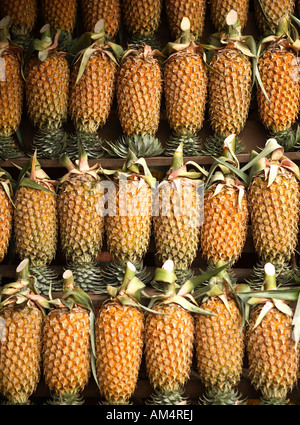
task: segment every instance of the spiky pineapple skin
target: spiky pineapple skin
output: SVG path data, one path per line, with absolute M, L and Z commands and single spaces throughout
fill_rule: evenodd
M 258 2 L 259 1 L 255 1 L 254 4 L 255 19 L 259 29 L 262 34 L 267 34 L 274 33 L 279 20 L 287 14 L 293 14 L 295 7 L 295 0 L 283 0 L 279 2 L 275 2 L 271 0 L 260 0 L 263 9 L 265 14 L 270 22 L 270 27 L 265 18 Z
M 28 399 L 34 392 L 40 379 L 41 371 L 42 330 L 43 322 L 43 317 L 40 309 L 36 307 L 27 306 L 19 309 L 7 307 L 0 313 L 1 325 L 1 330 L 5 335 L 0 340 L 0 391 L 4 397 L 6 397 L 9 403 L 16 404 L 29 404 Z
M 127 404 L 135 389 L 137 381 L 142 357 L 144 332 L 144 316 L 138 307 L 130 306 L 123 306 L 117 301 L 112 301 L 104 304 L 97 314 L 95 324 L 96 366 L 96 373 L 101 396 L 105 399 L 108 404 Z
M 64 32 L 73 33 L 76 21 L 77 9 L 77 0 L 71 0 L 66 3 L 62 0 L 41 0 L 41 13 L 44 23 L 50 25 L 50 28 L 57 30 L 59 29 Z
M 228 298 L 230 313 L 223 302 L 219 297 L 210 297 L 208 300 L 201 304 L 201 308 L 207 311 L 213 312 L 215 316 L 199 314 L 195 314 L 195 349 L 197 365 L 197 370 L 201 380 L 207 390 L 213 389 L 222 393 L 231 392 L 238 384 L 241 378 L 244 356 L 244 333 L 241 329 L 242 317 L 235 300 Z
M 216 30 L 219 31 L 223 30 L 226 25 L 226 17 L 230 10 L 235 10 L 238 15 L 238 20 L 242 30 L 243 30 L 247 23 L 249 10 L 249 0 L 210 0 L 210 16 L 213 24 Z
M 207 71 L 201 53 L 183 51 L 173 55 L 165 62 L 164 69 L 164 91 L 167 116 L 170 126 L 177 134 L 193 134 L 200 130 L 203 126 L 207 95 Z
M 160 120 L 160 111 L 162 91 L 162 74 L 160 66 L 157 59 L 148 56 L 145 60 L 141 49 L 140 54 L 130 54 L 123 59 L 120 65 L 116 85 L 116 90 L 119 120 L 124 133 L 129 136 L 134 135 L 153 135 L 157 132 Z
M 145 0 L 147 1 L 140 0 L 133 2 L 129 0 L 122 0 L 122 13 L 125 24 L 128 30 L 131 35 L 139 34 L 137 35 L 146 35 L 153 34 L 157 31 L 160 21 L 162 6 L 162 0 Z
M 10 136 L 17 130 L 20 124 L 21 120 L 23 107 L 24 85 L 21 73 L 21 61 L 16 52 L 7 49 L 0 57 L 5 61 L 5 81 L 0 81 L 0 106 L 1 110 L 0 119 L 0 136 Z
M 269 99 L 267 99 L 260 86 L 258 86 L 257 95 L 258 110 L 261 121 L 266 128 L 274 133 L 281 131 L 288 130 L 296 121 L 298 115 L 300 98 L 299 91 L 300 85 L 299 72 L 299 68 L 296 54 L 292 50 L 282 49 L 272 45 L 263 52 L 258 61 L 258 68 L 263 86 Z
M 250 106 L 252 90 L 252 65 L 250 59 L 236 49 L 230 49 L 226 48 L 215 53 L 210 64 L 214 71 L 209 70 L 209 79 L 208 88 L 209 94 L 208 99 L 210 124 L 214 133 L 221 136 L 228 136 L 231 134 L 239 134 L 243 129 L 247 120 Z
M 104 19 L 105 27 L 105 31 L 107 35 L 113 39 L 117 36 L 118 31 L 120 27 L 121 19 L 121 9 L 120 0 L 92 0 L 94 1 L 86 0 L 81 0 L 81 6 L 84 28 L 86 32 L 93 32 L 95 25 L 100 19 Z
M 292 318 L 286 315 L 275 308 L 271 309 L 258 326 L 254 330 L 253 328 L 264 305 L 259 305 L 251 312 L 249 322 L 246 333 L 246 348 L 249 366 L 249 374 L 252 384 L 257 391 L 261 391 L 264 400 L 286 399 L 288 392 L 292 390 L 297 381 L 297 375 L 299 364 L 299 349 L 295 349 L 295 342 L 292 337 Z
M 58 196 L 58 217 L 60 225 L 60 237 L 62 250 L 68 262 L 79 263 L 88 263 L 95 260 L 96 255 L 100 252 L 103 243 L 104 223 L 104 216 L 99 209 L 101 199 L 103 194 L 99 185 L 100 183 L 92 178 L 85 176 L 78 178 L 75 176 L 61 185 Z
M 7 252 L 11 237 L 12 233 L 13 221 L 13 216 L 14 212 L 12 204 L 10 200 L 2 187 L 0 189 L 0 262 L 2 262 Z
M 14 203 L 15 207 L 14 212 L 14 228 L 16 252 L 21 260 L 28 258 L 32 266 L 42 266 L 50 264 L 55 257 L 56 253 L 58 236 L 58 222 L 56 196 L 54 188 L 52 188 L 53 194 L 40 190 L 24 187 L 19 188 L 15 196 Z
M 81 61 L 77 61 L 73 67 L 71 72 L 70 81 L 69 110 L 70 116 L 74 123 L 78 131 L 94 133 L 106 123 L 111 109 L 115 89 L 115 85 L 117 66 L 107 55 L 100 52 L 95 52 L 90 58 L 85 69 L 84 73 L 78 82 L 76 83 L 78 73 Z
M 194 330 L 194 322 L 191 313 L 175 303 L 165 305 L 158 305 L 153 307 L 154 311 L 165 314 L 148 313 L 146 317 L 145 326 L 145 359 L 147 372 L 149 380 L 154 389 L 162 393 L 171 392 L 178 392 L 183 388 L 190 376 L 193 354 Z
M 180 26 L 181 22 L 184 17 L 188 17 L 190 21 L 190 28 L 192 33 L 196 40 L 200 38 L 203 34 L 205 17 L 206 9 L 206 0 L 186 1 L 183 2 L 179 0 L 165 0 L 165 7 L 167 15 L 168 24 L 173 38 L 176 39 L 181 35 L 181 31 Z
M 45 61 L 40 61 L 37 57 L 33 57 L 29 62 L 26 72 L 26 81 L 25 85 L 26 101 L 28 115 L 34 126 L 41 129 L 53 129 L 60 128 L 67 118 L 68 110 L 69 78 L 69 67 L 67 61 L 62 53 L 54 52 L 49 54 Z
M 43 331 L 43 371 L 46 383 L 51 393 L 58 395 L 67 396 L 80 393 L 84 389 L 88 382 L 90 375 L 90 320 L 88 311 L 80 307 L 75 307 L 71 309 L 55 309 L 49 312 L 45 319 Z
M 151 234 L 152 216 L 151 218 L 152 198 L 152 194 L 151 189 L 147 183 L 136 180 L 131 180 L 116 186 L 116 198 L 110 198 L 109 201 L 113 206 L 116 201 L 116 210 L 106 216 L 105 227 L 107 246 L 108 249 L 115 259 L 122 262 L 130 261 L 134 263 L 139 263 L 143 258 L 147 251 Z
M 208 262 L 215 265 L 220 261 L 230 262 L 231 261 L 236 262 L 242 253 L 246 240 L 248 228 L 248 219 L 249 215 L 247 197 L 245 191 L 241 201 L 241 205 L 239 205 L 239 193 L 233 188 L 223 188 L 219 194 L 214 196 L 214 194 L 217 184 L 213 184 L 206 192 L 204 196 L 204 219 L 202 224 L 200 233 L 201 249 L 201 253 Z
M 252 227 L 252 234 L 255 250 L 263 262 L 269 262 L 280 265 L 289 261 L 297 245 L 297 241 L 299 214 L 299 189 L 296 177 L 288 171 L 278 174 L 274 182 L 268 187 L 263 174 L 258 174 L 252 181 L 248 189 L 248 201 L 250 216 Z
M 197 254 L 200 240 L 200 225 L 202 218 L 202 212 L 201 199 L 194 184 L 184 183 L 182 180 L 179 184 L 181 188 L 181 194 L 177 189 L 175 183 L 171 182 L 165 190 L 164 187 L 158 189 L 155 198 L 155 213 L 153 217 L 154 232 L 156 251 L 159 264 L 163 264 L 166 260 L 173 259 L 175 270 L 187 270 L 191 265 Z
M 36 21 L 37 15 L 37 0 L 25 0 L 21 2 L 17 0 L 2 0 L 0 4 L 0 19 L 6 16 L 10 16 L 12 23 L 12 32 L 16 35 L 25 35 L 29 33 L 33 30 Z

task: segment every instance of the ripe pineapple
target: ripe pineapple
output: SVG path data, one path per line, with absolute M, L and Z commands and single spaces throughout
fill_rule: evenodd
M 276 267 L 278 275 L 286 271 L 297 244 L 300 199 L 299 186 L 300 171 L 297 165 L 284 156 L 284 150 L 273 138 L 267 141 L 265 150 L 270 147 L 269 155 L 263 154 L 262 158 L 254 165 L 250 168 L 250 182 L 247 193 L 250 216 L 252 227 L 252 236 L 255 249 L 261 263 L 271 262 Z M 261 277 L 258 275 L 261 283 Z
M 249 6 L 249 0 L 210 0 L 210 16 L 215 29 L 219 32 L 223 30 L 227 15 L 231 10 L 235 10 L 237 12 L 238 18 L 239 23 L 242 31 L 246 25 L 248 20 Z
M 91 361 L 90 321 L 93 321 L 94 312 L 92 303 L 89 297 L 75 284 L 72 272 L 68 270 L 63 273 L 63 299 L 56 298 L 53 302 L 52 308 L 45 318 L 43 332 L 43 348 L 42 352 L 43 364 L 43 372 L 45 377 L 45 381 L 51 393 L 51 397 L 50 404 L 61 404 L 74 405 L 83 403 L 80 394 L 88 383 L 91 368 L 90 359 Z
M 105 222 L 105 229 L 107 248 L 116 262 L 111 264 L 115 267 L 110 280 L 111 284 L 119 281 L 119 273 L 123 276 L 126 263 L 130 261 L 143 272 L 142 263 L 148 248 L 151 234 L 152 216 L 152 189 L 156 182 L 156 178 L 152 177 L 151 173 L 143 159 L 138 160 L 132 152 L 130 152 L 122 168 L 116 171 L 106 170 L 111 175 L 113 172 L 114 186 L 108 188 L 108 209 Z M 141 273 L 136 274 L 142 279 Z
M 24 85 L 21 73 L 21 49 L 11 43 L 9 32 L 10 18 L 6 17 L 0 21 L 0 107 L 1 111 L 0 118 L 0 157 L 5 160 L 23 155 L 15 145 L 13 134 L 18 130 L 21 121 L 23 105 L 24 89 Z
M 148 156 L 162 153 L 163 149 L 159 142 L 155 137 L 159 125 L 162 90 L 162 73 L 160 64 L 156 56 L 158 51 L 152 50 L 150 46 L 146 45 L 137 49 L 130 49 L 124 52 L 120 64 L 116 84 L 117 103 L 119 120 L 124 134 L 128 137 L 125 141 L 128 150 L 129 145 L 136 155 L 139 150 L 139 145 L 143 145 L 147 147 L 147 152 Z M 123 142 L 117 141 L 108 144 L 110 150 L 119 156 L 119 146 Z M 136 140 L 135 136 L 139 136 Z
M 58 158 L 63 151 L 63 140 L 65 136 L 63 125 L 67 119 L 68 103 L 69 81 L 69 66 L 64 53 L 57 49 L 57 33 L 54 42 L 51 37 L 49 25 L 45 25 L 41 30 L 42 38 L 34 40 L 33 49 L 37 54 L 31 55 L 26 67 L 25 73 L 26 81 L 25 86 L 27 110 L 28 115 L 32 123 L 37 130 L 33 142 L 33 148 L 37 149 L 39 157 L 48 158 Z
M 128 263 L 122 284 L 117 289 L 108 285 L 107 289 L 109 297 L 102 305 L 96 316 L 95 329 L 96 375 L 101 396 L 104 404 L 124 405 L 129 404 L 130 398 L 134 392 L 138 377 L 142 357 L 144 330 L 144 315 L 142 311 L 142 307 L 139 303 L 140 291 L 144 288 L 144 284 L 136 278 L 134 264 Z
M 57 196 L 55 192 L 55 188 L 56 182 L 50 179 L 46 173 L 41 168 L 36 158 L 36 152 L 21 171 L 19 177 L 14 199 L 14 230 L 15 246 L 16 252 L 20 260 L 28 259 L 30 262 L 30 270 L 37 280 L 36 284 L 38 289 L 41 293 L 48 293 L 50 280 L 54 285 L 57 280 L 57 276 L 49 267 L 56 254 L 58 234 L 57 203 Z
M 221 169 L 215 170 L 215 163 L 211 168 L 211 176 L 206 185 L 204 200 L 204 219 L 201 228 L 201 253 L 208 263 L 214 266 L 220 261 L 232 262 L 231 265 L 239 258 L 245 245 L 248 228 L 248 216 L 249 216 L 247 199 L 246 182 L 240 180 L 235 172 L 227 168 L 223 165 L 220 165 Z M 239 170 L 239 163 L 235 155 L 235 136 L 233 135 L 226 138 L 224 142 L 223 153 L 222 159 L 232 164 Z
M 0 169 L 0 262 L 2 262 L 7 252 L 11 237 L 12 233 L 13 221 L 13 190 L 14 181 L 8 172 L 1 168 Z
M 272 34 L 276 28 L 279 22 L 284 16 L 289 14 L 293 14 L 295 7 L 295 0 L 283 0 L 276 2 L 272 0 L 255 0 L 254 3 L 255 20 L 261 33 L 264 35 Z
M 68 156 L 72 159 L 77 157 L 77 142 L 80 138 L 89 157 L 100 157 L 103 153 L 97 132 L 106 122 L 110 113 L 115 90 L 115 83 L 118 64 L 117 59 L 118 55 L 122 54 L 123 50 L 120 46 L 107 42 L 104 27 L 104 21 L 100 19 L 97 23 L 92 33 L 84 33 L 79 41 L 80 50 L 75 56 L 71 71 L 70 82 L 69 110 L 70 116 L 76 128 L 76 133 L 72 140 L 69 141 L 67 149 Z M 82 43 L 86 38 L 90 41 L 82 49 Z
M 93 32 L 96 24 L 100 19 L 104 19 L 106 33 L 109 38 L 115 39 L 119 30 L 121 22 L 121 7 L 120 0 L 80 0 L 84 28 L 86 32 Z
M 244 339 L 243 316 L 241 304 L 237 297 L 227 270 L 221 270 L 217 276 L 210 279 L 206 286 L 194 294 L 202 309 L 211 315 L 195 314 L 195 348 L 197 364 L 197 370 L 201 381 L 205 387 L 205 393 L 202 399 L 199 400 L 200 404 L 225 405 L 234 405 L 243 403 L 237 389 L 242 373 L 244 354 Z M 221 261 L 216 264 L 217 268 L 223 266 L 225 262 Z
M 82 289 L 96 291 L 101 281 L 99 269 L 95 263 L 96 257 L 101 250 L 103 241 L 104 227 L 104 214 L 101 207 L 103 192 L 100 183 L 101 179 L 99 175 L 99 164 L 90 167 L 88 163 L 88 159 L 81 143 L 79 141 L 78 158 L 75 166 L 65 154 L 61 159 L 61 164 L 67 168 L 68 173 L 59 180 L 57 205 L 60 228 L 60 240 L 62 251 L 68 263 L 68 268 L 72 270 L 76 282 Z
M 261 404 L 274 405 L 289 404 L 287 397 L 289 392 L 293 389 L 297 382 L 299 365 L 299 349 L 295 340 L 295 334 L 294 321 L 296 317 L 291 307 L 289 307 L 285 300 L 296 301 L 298 296 L 292 288 L 291 294 L 287 291 L 280 291 L 280 294 L 273 298 L 272 294 L 279 294 L 276 282 L 275 272 L 275 268 L 271 263 L 267 263 L 264 268 L 265 273 L 262 291 L 260 292 L 255 291 L 246 298 L 247 302 L 251 309 L 246 334 L 246 350 L 248 358 L 250 380 L 256 391 L 261 391 Z
M 185 1 L 175 0 L 165 0 L 165 6 L 169 28 L 170 28 L 171 34 L 174 39 L 178 38 L 180 36 L 181 32 L 180 26 L 183 18 L 186 17 L 190 19 L 191 25 L 191 32 L 195 40 L 199 39 L 203 34 L 205 18 L 206 10 L 206 0 Z
M 195 44 L 191 37 L 190 30 L 190 20 L 184 17 L 181 23 L 182 36 L 173 43 L 168 43 L 162 53 L 167 56 L 164 66 L 164 90 L 166 111 L 168 121 L 173 133 L 171 137 L 167 142 L 165 154 L 172 156 L 178 145 L 182 140 L 183 144 L 183 150 L 185 155 L 198 155 L 198 137 L 197 133 L 203 126 L 207 94 L 207 71 L 202 47 Z
M 292 126 L 297 120 L 299 110 L 300 94 L 300 76 L 297 56 L 298 49 L 297 45 L 299 41 L 297 39 L 292 40 L 289 34 L 289 28 L 288 18 L 285 17 L 280 20 L 275 33 L 268 37 L 262 40 L 259 49 L 257 67 L 261 82 L 257 88 L 257 99 L 259 115 L 262 123 L 269 132 L 284 146 L 286 150 L 293 150 L 294 137 L 291 138 Z
M 154 203 L 154 214 L 153 218 L 154 230 L 154 235 L 157 257 L 160 265 L 169 259 L 173 260 L 176 274 L 179 280 L 185 279 L 186 274 L 190 274 L 190 267 L 196 256 L 198 251 L 200 232 L 200 227 L 203 217 L 203 182 L 201 179 L 206 172 L 202 169 L 197 173 L 187 171 L 188 163 L 184 165 L 183 156 L 183 148 L 182 143 L 175 152 L 173 157 L 171 166 L 165 179 L 158 186 L 155 194 Z
M 7 400 L 7 404 L 30 404 L 29 398 L 35 391 L 40 379 L 41 367 L 42 332 L 44 309 L 49 307 L 47 300 L 38 294 L 33 283 L 32 278 L 29 274 L 29 262 L 27 259 L 22 261 L 16 269 L 17 277 L 17 281 L 6 285 L 1 289 L 0 318 L 1 329 L 0 350 L 0 392 Z
M 162 9 L 162 0 L 140 0 L 133 2 L 130 0 L 122 0 L 121 4 L 122 8 L 122 14 L 125 25 L 130 35 L 132 43 L 138 46 L 140 44 L 147 44 L 153 47 L 157 45 L 155 35 L 159 27 Z
M 213 156 L 218 155 L 222 152 L 223 142 L 225 138 L 231 134 L 239 135 L 245 126 L 249 111 L 252 93 L 252 82 L 253 78 L 252 65 L 252 61 L 255 57 L 256 53 L 256 47 L 255 42 L 252 36 L 243 36 L 236 11 L 231 10 L 226 17 L 226 33 L 222 32 L 214 35 L 214 39 L 215 43 L 212 44 L 213 55 L 209 63 L 210 65 L 208 83 L 208 109 L 210 123 L 213 134 L 206 142 L 204 146 L 203 153 Z M 240 143 L 237 143 L 236 149 L 239 153 L 243 148 Z

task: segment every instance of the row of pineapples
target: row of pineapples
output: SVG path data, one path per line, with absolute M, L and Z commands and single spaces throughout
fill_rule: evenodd
M 168 43 L 162 51 L 152 48 L 148 45 L 134 45 L 125 50 L 119 45 L 106 39 L 104 20 L 98 21 L 92 32 L 86 33 L 74 42 L 68 55 L 59 49 L 59 31 L 53 37 L 48 24 L 41 29 L 41 38 L 33 41 L 21 67 L 21 51 L 10 43 L 8 31 L 8 17 L 1 21 L 1 75 L 0 82 L 2 114 L 0 124 L 2 158 L 8 158 L 18 155 L 11 139 L 15 131 L 21 137 L 18 129 L 21 121 L 25 87 L 26 111 L 36 130 L 32 145 L 38 152 L 38 157 L 56 158 L 65 150 L 71 158 L 76 157 L 78 137 L 90 156 L 97 158 L 104 154 L 126 157 L 129 147 L 138 156 L 172 155 L 180 142 L 183 142 L 185 155 L 209 154 L 214 155 L 221 153 L 224 138 L 231 134 L 240 134 L 247 122 L 254 82 L 257 86 L 256 97 L 260 119 L 268 131 L 279 140 L 286 150 L 298 149 L 299 134 L 291 129 L 297 121 L 299 109 L 299 70 L 298 61 L 299 37 L 294 23 L 299 24 L 299 20 L 291 15 L 285 15 L 278 23 L 275 30 L 257 45 L 252 36 L 242 35 L 238 12 L 231 10 L 226 18 L 226 31 L 213 35 L 209 45 L 196 44 L 192 35 L 190 18 L 184 17 L 181 22 L 181 34 L 174 43 Z M 99 139 L 98 130 L 106 123 L 112 107 L 115 91 L 116 93 L 118 116 L 124 134 L 117 140 L 110 143 Z M 167 117 L 172 133 L 165 149 L 156 137 L 160 121 L 162 96 L 164 96 Z M 203 125 L 207 99 L 209 117 L 213 135 L 200 147 L 198 133 Z M 66 134 L 63 126 L 69 116 L 75 128 L 75 136 Z M 72 63 L 71 69 L 67 59 Z

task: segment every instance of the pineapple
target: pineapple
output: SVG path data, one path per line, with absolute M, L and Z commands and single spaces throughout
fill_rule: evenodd
M 112 105 L 115 89 L 115 83 L 118 64 L 117 59 L 118 55 L 122 54 L 123 50 L 120 46 L 107 42 L 104 30 L 104 20 L 97 21 L 93 33 L 85 33 L 79 40 L 80 51 L 75 57 L 71 70 L 70 81 L 69 111 L 71 120 L 72 120 L 76 129 L 76 133 L 72 141 L 68 144 L 67 151 L 68 156 L 72 159 L 77 156 L 77 140 L 80 139 L 89 157 L 98 157 L 102 155 L 101 144 L 97 132 L 107 121 Z M 82 41 L 89 39 L 89 44 L 82 49 Z
M 140 292 L 145 286 L 135 275 L 136 270 L 133 264 L 129 262 L 127 265 L 122 284 L 117 288 L 110 286 L 107 287 L 109 298 L 102 305 L 96 316 L 95 327 L 96 376 L 102 400 L 102 404 L 119 405 L 129 404 L 132 395 L 135 389 L 137 381 L 142 357 L 144 337 L 144 315 L 142 311 L 142 307 L 139 302 Z
M 298 117 L 300 96 L 300 78 L 298 62 L 298 39 L 292 40 L 289 34 L 289 27 L 288 18 L 285 17 L 280 20 L 275 33 L 261 41 L 258 51 L 258 62 L 257 67 L 260 78 L 257 90 L 257 100 L 259 116 L 264 127 L 284 146 L 285 150 L 294 150 L 294 138 L 290 136 L 293 134 L 292 125 L 296 123 Z
M 67 168 L 68 173 L 60 179 L 58 187 L 58 197 L 57 201 L 58 215 L 60 226 L 60 240 L 61 248 L 67 262 L 68 268 L 72 270 L 76 284 L 85 290 L 96 291 L 101 281 L 99 269 L 96 264 L 96 257 L 101 250 L 103 242 L 104 228 L 104 213 L 101 205 L 103 198 L 103 191 L 100 184 L 101 178 L 99 175 L 99 163 L 92 167 L 89 166 L 88 159 L 81 143 L 79 141 L 78 146 L 78 159 L 75 166 L 65 154 L 61 159 L 61 164 Z
M 171 137 L 167 142 L 165 154 L 172 156 L 180 142 L 183 141 L 183 149 L 185 155 L 198 155 L 198 138 L 197 133 L 203 126 L 207 94 L 207 72 L 206 65 L 204 61 L 204 52 L 201 46 L 192 41 L 190 31 L 190 20 L 184 17 L 181 23 L 182 36 L 173 43 L 168 43 L 162 53 L 167 56 L 164 66 L 164 92 L 167 117 L 168 121 L 173 133 Z
M 185 279 L 186 275 L 190 274 L 190 268 L 198 252 L 200 233 L 200 227 L 203 217 L 202 207 L 203 203 L 203 175 L 206 175 L 206 171 L 201 169 L 200 172 L 187 171 L 188 163 L 184 165 L 183 156 L 183 149 L 182 142 L 175 152 L 173 157 L 171 166 L 165 179 L 158 186 L 155 194 L 154 203 L 154 214 L 153 218 L 154 230 L 154 237 L 158 262 L 162 264 L 169 259 L 173 260 L 176 274 L 179 281 Z
M 34 40 L 33 47 L 37 54 L 32 54 L 26 66 L 25 73 L 26 81 L 25 85 L 27 112 L 30 120 L 37 130 L 33 142 L 33 148 L 38 150 L 39 157 L 48 158 L 58 158 L 63 151 L 63 140 L 65 136 L 63 125 L 67 119 L 68 107 L 69 79 L 69 66 L 64 53 L 56 49 L 58 32 L 53 42 L 51 37 L 49 25 L 45 25 L 41 30 L 42 38 Z
M 89 297 L 75 284 L 71 270 L 66 270 L 63 275 L 63 298 L 53 300 L 51 308 L 44 321 L 43 336 L 43 348 L 42 352 L 43 366 L 43 372 L 45 377 L 45 381 L 51 393 L 51 399 L 48 404 L 53 404 L 74 405 L 83 403 L 80 394 L 87 384 L 89 380 L 91 367 L 91 347 L 90 322 L 94 320 L 94 312 L 92 303 Z
M 226 33 L 222 32 L 214 35 L 214 39 L 215 43 L 212 44 L 213 55 L 209 63 L 210 65 L 208 83 L 208 111 L 209 119 L 213 135 L 208 139 L 204 145 L 203 152 L 211 156 L 219 155 L 222 150 L 223 141 L 228 136 L 232 134 L 239 135 L 244 128 L 246 123 L 249 111 L 252 93 L 252 80 L 253 82 L 252 62 L 256 54 L 256 45 L 252 36 L 243 36 L 236 11 L 231 10 L 226 17 L 226 24 L 227 28 Z M 243 148 L 242 143 L 237 143 L 236 149 L 238 154 Z
M 220 169 L 215 170 L 215 163 L 211 168 L 210 178 L 207 180 L 204 198 L 204 219 L 201 228 L 201 253 L 208 263 L 214 266 L 220 261 L 231 262 L 231 265 L 236 262 L 242 253 L 246 240 L 248 228 L 248 218 L 249 214 L 248 209 L 246 182 L 240 180 L 235 172 L 220 164 Z M 233 135 L 226 138 L 224 142 L 223 155 L 220 159 L 226 160 L 229 164 L 233 162 L 237 170 L 239 170 L 239 164 L 235 154 L 234 143 L 235 145 L 235 136 Z
M 2 262 L 8 250 L 9 244 L 11 239 L 13 224 L 13 216 L 14 212 L 13 207 L 13 190 L 14 182 L 11 176 L 8 172 L 1 168 L 0 169 L 0 212 L 1 210 L 0 219 L 0 262 Z
M 34 29 L 36 23 L 38 6 L 37 0 L 22 0 L 21 2 L 18 0 L 1 0 L 0 5 L 0 19 L 9 16 L 12 22 L 11 32 L 14 40 L 18 45 L 22 46 L 23 50 L 26 51 L 31 41 L 31 35 Z
M 114 39 L 116 38 L 121 24 L 121 0 L 91 0 L 80 0 L 84 29 L 87 32 L 93 32 L 96 24 L 100 19 L 103 19 L 105 24 L 106 33 L 109 38 Z
M 22 58 L 21 53 L 21 49 L 11 43 L 9 32 L 10 18 L 6 17 L 0 21 L 0 107 L 1 111 L 0 118 L 0 157 L 5 160 L 11 158 L 21 156 L 21 153 L 15 145 L 13 134 L 18 130 L 21 120 L 23 108 L 24 89 L 24 85 L 21 73 L 21 64 Z
M 249 210 L 252 227 L 252 236 L 255 250 L 261 263 L 271 262 L 276 268 L 278 274 L 282 274 L 286 271 L 297 244 L 300 200 L 299 183 L 300 174 L 298 166 L 290 160 L 284 156 L 284 149 L 273 139 L 269 139 L 266 144 L 265 150 L 261 153 L 262 157 L 250 168 L 250 180 L 247 192 Z M 268 155 L 266 149 L 270 149 Z M 253 156 L 258 155 L 254 151 Z M 258 275 L 261 282 L 261 276 Z
M 224 31 L 224 26 L 226 19 L 227 14 L 232 10 L 234 10 L 237 12 L 239 24 L 240 24 L 241 30 L 243 30 L 247 24 L 249 11 L 249 0 L 210 0 L 210 14 L 211 20 L 215 28 L 219 32 Z
M 152 189 L 157 181 L 151 174 L 144 159 L 139 159 L 130 151 L 122 169 L 114 171 L 108 170 L 103 170 L 103 172 L 113 173 L 114 181 L 114 186 L 108 188 L 108 208 L 105 223 L 105 231 L 107 248 L 115 261 L 110 267 L 114 266 L 110 281 L 111 284 L 118 282 L 121 270 L 121 280 L 124 273 L 124 269 L 128 261 L 132 262 L 143 273 L 143 259 L 147 251 L 151 235 L 152 215 Z M 138 277 L 142 279 L 141 274 L 137 273 Z
M 246 350 L 248 359 L 250 380 L 256 391 L 260 391 L 261 395 L 261 403 L 267 405 L 283 405 L 289 403 L 287 396 L 297 383 L 299 366 L 299 348 L 297 347 L 298 339 L 298 331 L 295 325 L 298 319 L 291 308 L 285 300 L 296 301 L 298 297 L 299 289 L 295 295 L 295 288 L 278 291 L 275 274 L 275 268 L 273 264 L 267 263 L 264 268 L 264 279 L 263 286 L 261 291 L 251 291 L 243 294 L 245 303 L 251 308 L 246 334 Z M 275 299 L 273 293 L 277 294 Z
M 55 283 L 57 279 L 56 275 L 49 267 L 56 255 L 58 234 L 57 197 L 55 190 L 56 182 L 51 180 L 48 176 L 41 168 L 36 158 L 36 152 L 21 171 L 19 177 L 14 198 L 14 228 L 15 246 L 16 252 L 20 260 L 29 259 L 30 263 L 30 270 L 37 280 L 36 284 L 40 293 L 48 293 L 49 287 L 49 282 Z
M 0 392 L 6 399 L 8 404 L 30 404 L 29 398 L 35 391 L 40 379 L 41 373 L 42 330 L 44 315 L 44 309 L 49 307 L 47 300 L 37 293 L 33 283 L 32 278 L 29 274 L 29 262 L 27 259 L 22 261 L 16 269 L 17 277 L 17 281 L 13 283 L 5 285 L 1 291 L 0 316 L 1 333 L 0 346 Z
M 241 303 L 237 297 L 236 292 L 237 288 L 233 287 L 232 282 L 226 269 L 224 269 L 218 273 L 216 277 L 212 277 L 204 287 L 195 291 L 194 295 L 200 306 L 204 310 L 211 315 L 195 314 L 195 346 L 197 369 L 201 381 L 205 388 L 205 394 L 199 401 L 200 404 L 219 405 L 234 405 L 243 403 L 241 396 L 236 389 L 241 379 L 245 349 L 244 339 L 243 316 Z M 225 263 L 221 261 L 216 264 L 217 269 L 222 267 Z M 243 285 L 241 289 L 246 289 Z
M 160 121 L 160 113 L 162 90 L 162 73 L 160 64 L 156 56 L 158 51 L 152 50 L 150 46 L 146 45 L 137 49 L 130 49 L 125 51 L 122 57 L 119 68 L 116 84 L 116 90 L 118 113 L 119 119 L 123 132 L 127 136 L 126 143 L 136 155 L 141 144 L 148 147 L 147 152 L 149 156 L 162 153 L 163 149 L 159 142 L 155 137 Z M 118 147 L 123 142 L 117 141 L 108 144 L 109 150 L 119 156 Z M 135 136 L 139 136 L 136 140 Z
M 272 0 L 255 0 L 254 5 L 255 19 L 260 32 L 264 35 L 272 34 L 276 28 L 279 22 L 284 16 L 289 14 L 293 14 L 295 7 L 295 0 L 283 0 L 275 2 Z
M 206 0 L 185 1 L 183 2 L 179 0 L 165 0 L 165 8 L 167 16 L 168 24 L 173 38 L 176 39 L 180 36 L 181 32 L 180 26 L 183 18 L 186 17 L 190 19 L 191 25 L 191 32 L 195 40 L 198 40 L 202 35 L 204 30 L 204 26 L 206 10 Z

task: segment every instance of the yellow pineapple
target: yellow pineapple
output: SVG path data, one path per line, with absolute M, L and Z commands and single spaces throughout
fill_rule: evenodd
M 13 206 L 13 188 L 14 182 L 11 176 L 8 172 L 1 168 L 0 169 L 0 212 L 1 210 L 0 219 L 0 262 L 2 262 L 4 258 L 7 253 L 12 234 L 13 222 L 13 215 L 14 211 Z
M 43 336 L 43 349 L 42 353 L 43 363 L 43 371 L 46 383 L 51 393 L 51 397 L 50 404 L 63 404 L 71 405 L 83 403 L 80 394 L 88 383 L 91 369 L 91 339 L 90 330 L 91 326 L 90 322 L 94 320 L 94 311 L 92 303 L 88 295 L 79 288 L 74 281 L 72 272 L 68 270 L 63 273 L 63 298 L 53 300 L 51 308 L 44 321 Z
M 215 29 L 219 32 L 223 30 L 225 26 L 226 17 L 228 13 L 232 10 L 236 11 L 238 16 L 238 20 L 242 31 L 246 25 L 248 20 L 249 8 L 249 0 L 210 0 L 209 5 L 210 3 L 210 16 Z
M 294 13 L 295 5 L 295 0 L 282 0 L 278 1 L 268 0 L 255 0 L 254 5 L 255 19 L 260 32 L 264 35 L 272 34 L 276 28 L 280 20 L 286 15 Z
M 93 32 L 96 24 L 100 19 L 104 20 L 106 32 L 107 36 L 112 39 L 115 39 L 118 33 L 120 27 L 121 21 L 121 4 L 120 0 L 80 0 L 84 29 L 87 32 Z
M 0 316 L 0 327 L 1 331 L 0 348 L 0 392 L 6 399 L 8 404 L 30 404 L 29 398 L 35 391 L 40 379 L 41 371 L 42 333 L 44 309 L 49 307 L 48 301 L 36 292 L 32 278 L 29 274 L 29 262 L 27 259 L 22 261 L 16 269 L 17 277 L 16 282 L 7 284 L 1 289 Z

